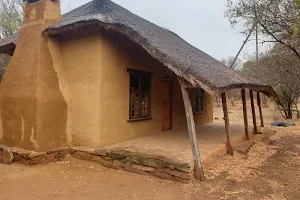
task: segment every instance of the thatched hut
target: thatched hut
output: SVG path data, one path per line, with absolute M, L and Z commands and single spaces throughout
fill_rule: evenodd
M 24 24 L 18 33 L 0 42 L 0 52 L 10 54 L 12 58 L 0 86 L 0 104 L 3 139 L 7 145 L 16 146 L 41 151 L 66 145 L 75 146 L 101 147 L 139 137 L 156 134 L 173 129 L 187 129 L 190 135 L 196 164 L 196 177 L 202 177 L 195 131 L 199 125 L 213 122 L 213 95 L 222 93 L 229 153 L 230 149 L 229 126 L 226 104 L 225 92 L 232 89 L 247 89 L 275 97 L 275 92 L 271 87 L 251 78 L 238 74 L 207 54 L 194 47 L 172 32 L 156 25 L 132 13 L 109 0 L 94 0 L 62 16 L 60 14 L 60 0 L 42 0 L 31 2 L 25 0 Z

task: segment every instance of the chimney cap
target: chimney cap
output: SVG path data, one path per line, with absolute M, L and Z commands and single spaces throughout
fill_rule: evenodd
M 25 2 L 26 1 L 30 4 L 33 3 L 38 2 L 41 0 L 22 0 Z M 60 0 L 51 0 L 49 1 L 56 2 L 60 2 Z

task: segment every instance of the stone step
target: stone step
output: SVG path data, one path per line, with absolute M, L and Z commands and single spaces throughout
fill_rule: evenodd
M 252 141 L 246 141 L 242 142 L 242 143 L 235 146 L 234 145 L 234 150 L 238 152 L 243 154 L 247 154 L 250 149 L 254 144 L 254 142 Z

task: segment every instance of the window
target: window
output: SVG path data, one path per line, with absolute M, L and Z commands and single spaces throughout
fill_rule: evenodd
M 199 113 L 203 112 L 203 104 L 204 90 L 200 88 L 197 88 L 196 90 L 196 94 L 194 98 L 194 111 L 195 113 Z
M 129 74 L 130 78 L 130 99 L 129 120 L 151 119 L 151 73 L 136 70 L 128 69 Z

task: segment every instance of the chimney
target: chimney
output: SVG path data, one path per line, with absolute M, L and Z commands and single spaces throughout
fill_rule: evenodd
M 16 48 L 0 85 L 0 102 L 1 118 L 3 133 L 3 141 L 9 146 L 14 146 L 30 150 L 42 151 L 67 145 L 68 144 L 66 132 L 67 122 L 67 104 L 64 96 L 61 91 L 68 86 L 62 85 L 60 72 L 64 70 L 64 63 L 59 42 L 52 38 L 47 38 L 42 35 L 43 30 L 61 19 L 60 4 L 60 0 L 24 0 L 24 19 L 23 24 L 18 34 L 18 39 Z
M 61 20 L 60 0 L 24 0 L 24 17 L 23 26 L 32 23 L 37 22 L 35 23 L 41 22 L 45 24 L 45 26 L 48 26 L 60 20 Z

